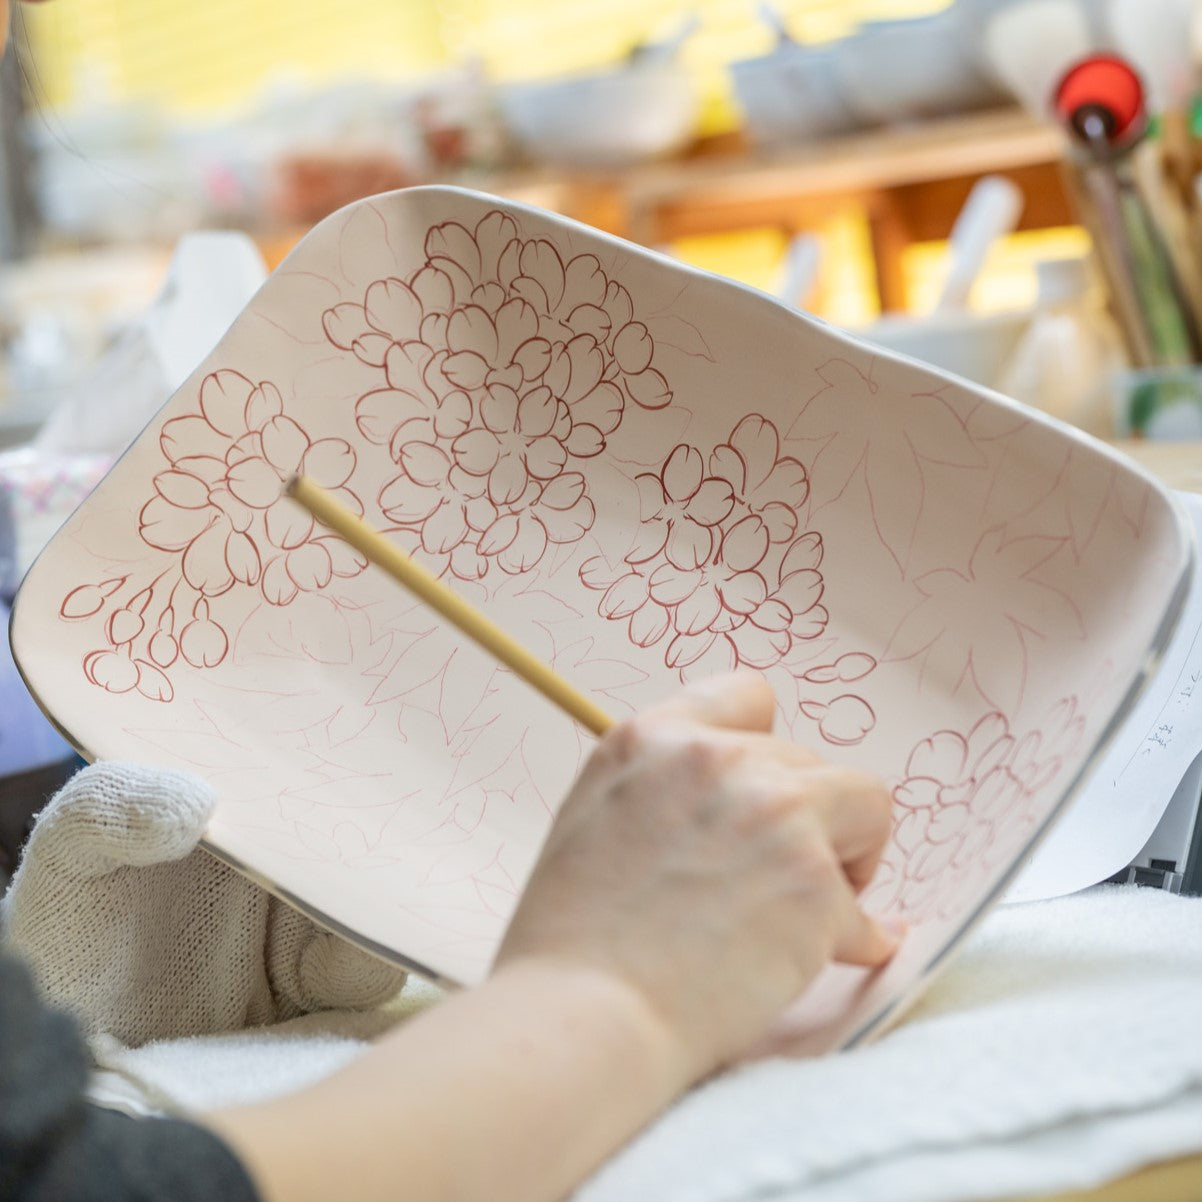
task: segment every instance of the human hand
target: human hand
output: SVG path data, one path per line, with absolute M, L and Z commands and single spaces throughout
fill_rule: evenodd
M 612 731 L 598 746 L 562 807 L 499 951 L 496 972 L 517 964 L 548 961 L 598 968 L 633 988 L 663 1026 L 683 1077 L 691 1083 L 744 1052 L 830 960 L 875 967 L 890 959 L 898 939 L 859 908 L 856 895 L 870 882 L 890 831 L 890 795 L 882 783 L 864 773 L 833 767 L 798 746 L 771 737 L 774 697 L 763 678 L 741 673 L 697 684 Z
M 5 942 L 28 961 L 49 1000 L 74 1012 L 88 1035 L 106 1032 L 130 1045 L 260 1025 L 323 1009 L 368 1009 L 398 993 L 405 974 L 326 931 L 197 846 L 215 804 L 211 788 L 192 776 L 126 763 L 100 762 L 76 774 L 40 813 L 3 904 Z

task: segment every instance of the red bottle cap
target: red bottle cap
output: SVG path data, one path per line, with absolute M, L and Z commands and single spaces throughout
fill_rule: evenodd
M 1143 85 L 1137 73 L 1125 60 L 1116 56 L 1098 54 L 1077 62 L 1065 72 L 1055 92 L 1053 106 L 1056 113 L 1078 137 L 1093 142 L 1100 136 L 1112 147 L 1120 147 L 1138 139 L 1147 127 Z

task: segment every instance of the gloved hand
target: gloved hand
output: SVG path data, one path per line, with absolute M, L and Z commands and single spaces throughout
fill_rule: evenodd
M 28 962 L 49 1001 L 73 1011 L 88 1035 L 107 1033 L 131 1046 L 155 1040 L 212 1033 L 274 1022 L 321 1009 L 369 1009 L 393 997 L 404 984 L 405 974 L 322 929 L 197 846 L 215 804 L 212 789 L 198 779 L 170 771 L 117 762 L 99 762 L 74 776 L 40 814 L 3 904 L 4 942 Z

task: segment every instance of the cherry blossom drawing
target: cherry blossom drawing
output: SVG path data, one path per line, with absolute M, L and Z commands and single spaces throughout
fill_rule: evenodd
M 361 395 L 355 406 L 355 428 L 367 443 L 386 448 L 398 471 L 376 488 L 375 502 L 393 532 L 417 532 L 420 546 L 445 571 L 465 581 L 484 579 L 492 566 L 511 576 L 534 568 L 549 547 L 579 541 L 596 520 L 584 475 L 572 465 L 600 455 L 629 403 L 648 409 L 666 407 L 673 396 L 664 376 L 653 366 L 654 344 L 623 285 L 607 277 L 593 254 L 564 258 L 550 241 L 522 239 L 514 218 L 494 210 L 470 229 L 450 221 L 428 229 L 425 261 L 405 278 L 384 277 L 368 285 L 361 301 L 343 301 L 322 313 L 322 327 L 330 343 L 383 373 L 382 387 Z M 277 386 L 224 367 L 204 377 L 198 411 L 168 419 L 158 439 L 168 466 L 154 477 L 154 492 L 138 514 L 144 544 L 173 558 L 176 566 L 141 589 L 114 578 L 78 587 L 61 603 L 61 617 L 84 620 L 111 606 L 105 645 L 85 656 L 85 675 L 103 689 L 172 700 L 169 670 L 179 654 L 194 667 L 212 668 L 226 659 L 230 637 L 210 603 L 235 588 L 257 588 L 268 603 L 280 606 L 362 571 L 366 562 L 338 538 L 314 531 L 312 519 L 280 493 L 288 477 L 302 471 L 362 516 L 364 504 L 350 484 L 357 465 L 357 452 L 344 438 L 313 439 L 286 408 Z
M 813 640 L 824 632 L 829 616 L 822 604 L 822 536 L 813 530 L 800 533 L 798 512 L 809 493 L 805 469 L 797 459 L 781 455 L 777 427 L 757 413 L 738 421 L 727 441 L 713 448 L 707 459 L 697 447 L 679 443 L 656 472 L 636 476 L 641 519 L 617 573 L 599 556 L 581 563 L 580 578 L 585 587 L 603 592 L 597 612 L 610 621 L 626 621 L 631 643 L 644 648 L 664 643 L 663 664 L 682 673 L 723 671 L 742 665 L 765 670 L 787 658 L 796 640 Z
M 167 466 L 153 477 L 153 493 L 138 512 L 139 536 L 164 565 L 150 581 L 129 575 L 76 586 L 60 603 L 59 616 L 76 622 L 105 614 L 104 645 L 87 653 L 82 666 L 89 682 L 111 693 L 137 692 L 152 700 L 170 702 L 175 695 L 169 672 L 180 658 L 194 669 L 214 668 L 227 658 L 231 634 L 219 617 L 220 599 L 235 590 L 254 590 L 273 606 L 286 606 L 301 593 L 321 591 L 335 578 L 352 578 L 366 567 L 366 560 L 340 538 L 319 532 L 310 516 L 282 494 L 289 477 L 301 471 L 332 491 L 344 503 L 362 514 L 360 498 L 345 486 L 355 469 L 355 453 L 341 438 L 312 439 L 285 411 L 282 395 L 271 381 L 254 382 L 235 370 L 220 369 L 205 376 L 199 390 L 198 411 L 167 420 L 158 441 Z
M 806 716 L 818 724 L 819 735 L 828 743 L 837 746 L 853 746 L 860 743 L 876 726 L 876 714 L 871 704 L 862 697 L 855 694 L 841 693 L 828 702 L 817 700 L 802 700 L 798 708 Z
M 1016 736 L 1012 723 L 1000 710 L 987 711 L 968 731 L 941 729 L 915 744 L 907 758 L 901 780 L 893 790 L 896 816 L 891 844 L 865 900 L 868 905 L 888 908 L 911 919 L 944 915 L 958 884 L 984 875 L 1009 858 L 1034 829 L 1040 800 L 1080 748 L 1086 723 L 1076 696 L 1061 698 L 1042 723 Z
M 646 325 L 637 320 L 630 294 L 589 254 L 566 258 L 548 239 L 523 239 L 514 218 L 494 210 L 470 229 L 449 221 L 427 231 L 424 262 L 404 279 L 389 276 L 370 283 L 360 301 L 341 302 L 323 313 L 323 328 L 331 344 L 384 373 L 383 387 L 361 395 L 356 406 L 356 425 L 366 441 L 385 448 L 400 471 L 383 483 L 376 501 L 393 528 L 418 531 L 424 552 L 447 557 L 444 570 L 464 581 L 484 579 L 493 566 L 510 575 L 534 568 L 549 546 L 576 542 L 592 527 L 596 512 L 579 465 L 602 453 L 630 403 L 648 409 L 663 408 L 673 397 L 665 376 L 652 365 L 655 347 Z

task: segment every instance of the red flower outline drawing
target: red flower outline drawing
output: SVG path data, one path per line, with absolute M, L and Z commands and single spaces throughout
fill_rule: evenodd
M 470 229 L 452 221 L 430 228 L 424 241 L 425 261 L 405 278 L 385 277 L 368 285 L 361 301 L 339 303 L 323 313 L 323 331 L 332 345 L 383 371 L 385 387 L 363 394 L 356 404 L 356 423 L 365 440 L 385 448 L 401 472 L 383 483 L 376 500 L 395 530 L 414 531 L 427 554 L 447 557 L 443 568 L 463 580 L 482 580 L 493 566 L 510 575 L 535 567 L 549 545 L 575 542 L 591 528 L 596 514 L 577 463 L 600 455 L 630 402 L 649 409 L 669 405 L 673 393 L 654 365 L 654 341 L 636 316 L 628 291 L 606 275 L 595 255 L 566 258 L 546 239 L 524 240 L 513 217 L 493 210 Z
M 907 759 L 902 780 L 894 789 L 895 821 L 891 844 L 865 900 L 871 907 L 892 909 L 906 917 L 920 918 L 943 914 L 952 895 L 1013 853 L 1014 846 L 998 847 L 998 834 L 1006 834 L 1008 845 L 1015 835 L 1032 830 L 1038 796 L 1057 779 L 1066 761 L 1072 759 L 1084 734 L 1085 720 L 1075 697 L 1066 697 L 1052 706 L 1045 720 L 1018 737 L 1010 720 L 998 709 L 986 713 L 966 732 L 942 729 L 915 744 Z
M 143 542 L 172 561 L 141 587 L 128 576 L 75 587 L 62 601 L 59 616 L 70 621 L 93 618 L 108 608 L 104 645 L 85 654 L 83 670 L 90 683 L 116 694 L 136 690 L 153 701 L 171 701 L 175 695 L 169 671 L 180 657 L 195 669 L 213 668 L 226 659 L 230 634 L 213 611 L 218 599 L 236 589 L 253 589 L 272 605 L 286 606 L 301 592 L 320 592 L 335 577 L 351 577 L 366 568 L 366 560 L 340 538 L 318 532 L 308 514 L 282 495 L 283 484 L 293 475 L 302 471 L 361 515 L 363 505 L 346 485 L 357 463 L 353 449 L 342 438 L 313 439 L 285 410 L 280 392 L 269 380 L 256 383 L 233 369 L 220 369 L 204 377 L 199 390 L 199 411 L 170 419 L 163 425 L 158 442 L 168 466 L 153 477 L 154 493 L 139 510 L 138 529 Z
M 762 670 L 784 661 L 798 641 L 815 640 L 825 631 L 829 615 L 823 605 L 822 538 L 815 530 L 798 534 L 798 512 L 809 494 L 805 468 L 795 458 L 780 455 L 780 437 L 773 423 L 755 413 L 737 422 L 728 439 L 706 456 L 696 447 L 682 443 L 672 450 L 658 472 L 637 476 L 642 522 L 618 572 L 599 556 L 582 563 L 579 576 L 587 588 L 603 592 L 597 611 L 610 621 L 625 621 L 632 644 L 649 648 L 666 640 L 663 663 L 684 673 L 720 672 L 742 664 Z
M 672 451 L 658 474 L 640 473 L 635 480 L 639 493 L 641 523 L 635 533 L 635 544 L 626 557 L 628 564 L 646 563 L 663 553 L 669 563 L 682 570 L 700 569 L 714 551 L 714 528 L 729 516 L 734 506 L 734 493 L 729 481 L 715 476 L 706 477 L 703 457 L 696 448 L 681 443 Z

